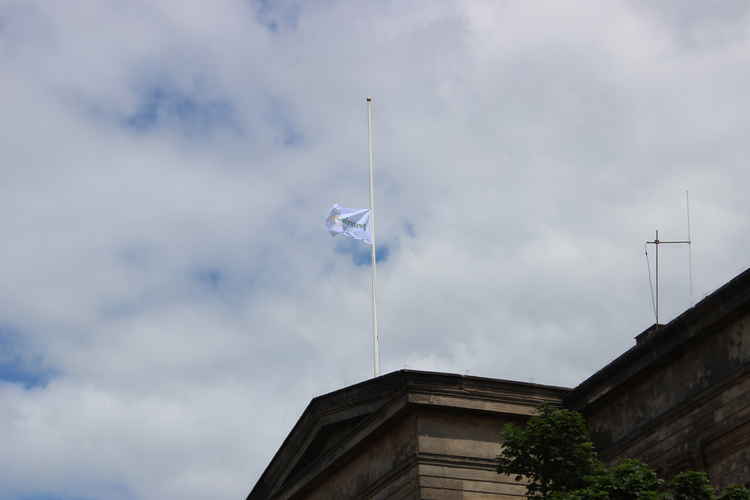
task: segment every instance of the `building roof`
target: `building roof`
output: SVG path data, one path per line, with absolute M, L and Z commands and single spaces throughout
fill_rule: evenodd
M 316 397 L 309 404 L 247 497 L 251 500 L 274 498 L 279 492 L 298 491 L 345 458 L 346 454 L 388 421 L 408 408 L 421 405 L 458 408 L 464 411 L 498 414 L 527 415 L 540 403 L 551 400 L 560 401 L 570 388 L 446 373 L 400 370 Z
M 637 336 L 635 345 L 585 380 L 569 393 L 564 402 L 567 407 L 580 410 L 591 405 L 602 404 L 608 395 L 613 393 L 629 381 L 651 369 L 667 363 L 682 352 L 688 344 L 697 339 L 712 334 L 741 315 L 750 311 L 750 268 L 743 272 L 665 325 L 653 325 Z
M 447 373 L 401 370 L 355 384 L 312 399 L 249 494 L 247 500 L 276 498 L 282 491 L 285 498 L 290 497 L 313 483 L 315 479 L 340 464 L 349 453 L 390 420 L 415 406 L 424 406 L 454 408 L 464 411 L 519 416 L 531 414 L 537 405 L 546 401 L 562 401 L 566 407 L 581 410 L 606 403 L 607 397 L 617 393 L 636 377 L 645 375 L 652 369 L 668 363 L 693 341 L 711 334 L 750 310 L 750 268 L 665 325 L 653 325 L 637 336 L 635 345 L 581 383 L 575 389 L 513 381 Z

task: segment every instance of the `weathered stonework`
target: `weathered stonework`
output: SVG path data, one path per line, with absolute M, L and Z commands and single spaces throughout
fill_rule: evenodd
M 559 403 L 568 389 L 524 383 L 457 375 L 403 370 L 367 381 L 315 399 L 310 404 L 250 494 L 248 500 L 400 499 L 467 500 L 505 499 L 524 495 L 525 487 L 508 477 L 495 473 L 501 427 L 507 422 L 521 423 L 543 402 Z
M 486 500 L 524 497 L 525 485 L 495 472 L 501 428 L 507 422 L 522 423 L 545 401 L 583 411 L 602 457 L 611 463 L 626 457 L 640 458 L 667 476 L 686 469 L 706 470 L 717 487 L 750 483 L 750 273 L 749 269 L 665 326 L 657 324 L 636 337 L 636 345 L 573 389 L 459 375 L 404 370 L 380 377 L 313 399 L 249 495 L 248 500 L 402 499 L 447 500 Z
M 686 469 L 707 471 L 717 487 L 750 483 L 750 271 L 746 271 L 668 324 L 651 328 L 639 336 L 635 346 L 584 382 L 566 397 L 565 405 L 583 411 L 595 440 L 605 459 L 613 461 L 626 457 L 640 458 L 668 476 Z

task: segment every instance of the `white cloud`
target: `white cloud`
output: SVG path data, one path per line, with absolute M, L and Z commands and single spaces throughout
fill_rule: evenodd
M 10 443 L 0 473 L 8 498 L 39 492 L 87 498 L 239 498 L 247 493 L 311 397 L 365 379 L 370 373 L 368 268 L 355 266 L 321 227 L 331 203 L 359 205 L 367 202 L 365 95 L 374 95 L 378 234 L 391 253 L 379 269 L 383 367 L 440 370 L 572 386 L 631 345 L 633 337 L 652 322 L 642 244 L 658 227 L 665 238 L 684 236 L 683 190 L 691 189 L 696 294 L 699 298 L 747 267 L 746 168 L 748 11 L 715 11 L 706 24 L 699 5 L 655 10 L 642 3 L 518 4 L 435 2 L 417 4 L 225 2 L 200 2 L 0 2 L 0 169 L 0 219 L 5 235 L 0 292 L 0 325 L 11 325 L 23 338 L 24 356 L 57 375 L 47 385 L 26 389 L 10 382 L 0 387 L 0 441 Z M 686 252 L 672 247 L 663 256 L 663 317 L 669 319 L 688 306 Z

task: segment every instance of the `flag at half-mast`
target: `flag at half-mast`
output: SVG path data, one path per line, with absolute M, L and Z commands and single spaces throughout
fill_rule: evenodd
M 354 209 L 342 207 L 338 204 L 334 204 L 330 211 L 326 221 L 326 227 L 332 236 L 342 234 L 370 245 L 372 244 L 372 240 L 370 228 L 370 209 Z

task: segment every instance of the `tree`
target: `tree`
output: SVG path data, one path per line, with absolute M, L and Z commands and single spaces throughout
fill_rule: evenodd
M 515 476 L 517 481 L 524 476 L 528 481 L 528 495 L 553 500 L 715 500 L 717 496 L 706 473 L 689 471 L 678 474 L 668 482 L 661 479 L 649 466 L 633 459 L 626 459 L 613 466 L 607 467 L 599 461 L 582 415 L 576 412 L 545 405 L 540 408 L 537 415 L 530 418 L 525 428 L 509 424 L 505 426 L 502 433 L 502 451 L 498 458 L 498 472 Z M 719 496 L 719 500 L 750 500 L 750 490 L 743 487 L 730 487 Z
M 593 444 L 589 438 L 586 424 L 582 416 L 576 412 L 561 410 L 546 404 L 539 409 L 539 414 L 529 420 L 524 429 L 508 423 L 503 430 L 503 451 L 499 457 L 498 472 L 515 475 L 517 480 L 524 476 L 531 481 L 527 486 L 529 496 L 539 495 L 546 497 L 552 492 L 566 492 L 585 487 L 584 477 L 594 473 L 601 464 L 597 460 Z
M 750 491 L 748 488 L 737 486 L 731 486 L 723 491 L 720 496 L 718 500 L 750 500 Z
M 669 487 L 671 500 L 713 500 L 716 498 L 714 490 L 706 473 L 693 471 L 686 471 L 678 474 L 669 482 Z
M 584 477 L 585 487 L 572 493 L 569 497 L 585 500 L 603 499 L 612 500 L 634 500 L 638 499 L 651 500 L 660 498 L 660 491 L 663 487 L 664 483 L 650 467 L 635 459 L 626 459 L 611 468 L 601 466 L 596 474 Z

